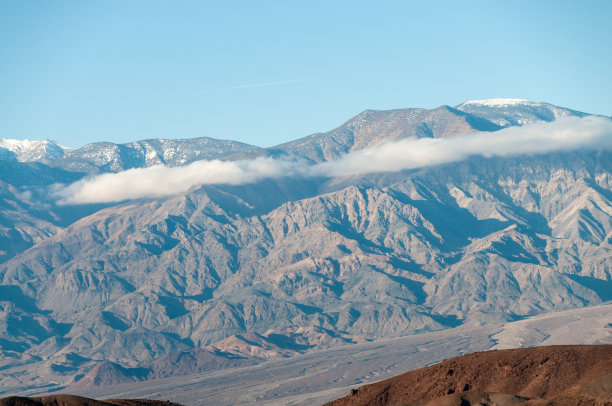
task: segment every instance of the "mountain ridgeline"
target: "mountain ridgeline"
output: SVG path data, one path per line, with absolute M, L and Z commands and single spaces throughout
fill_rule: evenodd
M 235 142 L 202 138 L 187 140 L 146 140 L 127 144 L 95 143 L 76 150 L 65 149 L 51 141 L 27 142 L 4 140 L 0 144 L 0 388 L 73 383 L 105 359 L 112 363 L 97 370 L 136 371 L 155 378 L 155 361 L 169 354 L 193 354 L 186 373 L 293 354 L 319 348 L 442 329 L 460 325 L 512 320 L 545 312 L 582 307 L 612 300 L 612 153 L 605 150 L 583 150 L 505 157 L 474 157 L 460 162 L 402 171 L 343 177 L 284 177 L 243 185 L 203 185 L 175 196 L 101 205 L 59 206 L 48 192 L 57 184 L 67 184 L 88 176 L 156 165 L 180 166 L 204 159 L 236 160 L 267 156 L 321 163 L 385 142 L 407 138 L 443 138 L 498 131 L 504 128 L 586 114 L 543 103 L 512 100 L 470 101 L 455 107 L 363 112 L 334 130 L 266 149 Z

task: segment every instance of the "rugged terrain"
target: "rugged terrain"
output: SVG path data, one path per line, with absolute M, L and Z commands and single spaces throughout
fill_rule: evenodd
M 612 304 L 608 304 L 539 315 L 513 322 L 488 324 L 481 326 L 463 326 L 432 332 L 314 350 L 287 358 L 276 358 L 254 365 L 227 369 L 195 375 L 181 376 L 101 387 L 96 387 L 64 392 L 96 398 L 141 398 L 168 399 L 181 404 L 199 406 L 276 405 L 320 405 L 346 395 L 353 389 L 410 371 L 432 365 L 442 360 L 481 351 L 543 345 L 598 344 L 612 344 L 612 326 L 609 321 Z
M 32 388 L 63 387 L 76 383 L 95 386 L 94 371 L 107 371 L 107 383 L 162 377 L 154 366 L 167 361 L 173 376 L 265 361 L 325 348 L 456 327 L 506 322 L 547 312 L 597 305 L 612 299 L 611 263 L 612 221 L 612 152 L 602 149 L 497 157 L 475 156 L 459 162 L 400 171 L 337 177 L 280 177 L 242 185 L 203 185 L 169 197 L 84 205 L 59 205 L 52 191 L 88 176 L 162 164 L 179 167 L 199 159 L 241 160 L 264 156 L 317 163 L 336 159 L 383 142 L 411 137 L 441 139 L 476 133 L 490 134 L 503 128 L 586 114 L 542 103 L 490 101 L 470 102 L 454 107 L 363 112 L 335 130 L 266 149 L 214 139 L 140 141 L 124 145 L 92 144 L 72 152 L 49 141 L 24 143 L 3 141 L 0 165 L 0 297 L 0 385 L 6 393 Z
M 393 378 L 352 390 L 346 397 L 327 404 L 331 406 L 400 405 L 418 404 L 437 405 L 460 405 L 493 404 L 504 405 L 519 404 L 530 400 L 529 404 L 536 404 L 541 400 L 551 401 L 553 405 L 604 404 L 612 403 L 612 345 L 596 346 L 555 346 L 479 352 L 443 361 L 435 365 L 403 374 Z

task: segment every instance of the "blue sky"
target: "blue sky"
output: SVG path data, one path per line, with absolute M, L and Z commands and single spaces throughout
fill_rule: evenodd
M 147 138 L 185 138 L 203 136 L 237 140 L 261 146 L 269 146 L 333 128 L 363 110 L 454 105 L 470 99 L 505 97 L 547 102 L 597 114 L 612 115 L 612 1 L 396 1 L 260 1 L 228 1 L 26 0 L 0 0 L 0 137 L 24 139 L 50 138 L 73 148 L 95 141 L 127 142 Z

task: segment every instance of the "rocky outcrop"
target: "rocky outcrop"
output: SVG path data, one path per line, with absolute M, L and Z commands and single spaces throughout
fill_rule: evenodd
M 481 352 L 450 359 L 428 367 L 406 373 L 384 381 L 354 389 L 345 397 L 326 404 L 330 406 L 387 405 L 407 404 L 446 405 L 484 405 L 543 404 L 549 405 L 608 404 L 612 399 L 612 345 L 595 346 L 555 346 Z M 604 403 L 594 403 L 598 399 Z

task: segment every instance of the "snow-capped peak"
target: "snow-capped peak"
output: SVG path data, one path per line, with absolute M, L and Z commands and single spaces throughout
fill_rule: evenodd
M 13 153 L 19 161 L 38 161 L 53 160 L 62 157 L 69 148 L 63 146 L 49 139 L 45 139 L 40 141 L 0 138 L 0 148 L 7 150 Z
M 493 99 L 477 100 L 471 100 L 467 101 L 462 105 L 468 105 L 468 104 L 472 105 L 491 106 L 504 106 L 526 104 L 534 104 L 528 100 L 522 99 L 514 99 L 496 98 Z
M 28 140 L 29 139 L 23 140 L 3 138 L 0 138 L 0 148 L 4 148 L 14 152 L 17 152 L 37 148 L 43 145 L 53 144 L 65 150 L 69 149 L 49 139 L 45 139 L 40 141 Z
M 522 99 L 488 99 L 486 100 L 471 100 L 455 107 L 459 110 L 472 114 L 490 121 L 502 127 L 513 126 L 521 126 L 538 121 L 544 121 L 549 122 L 565 116 L 576 116 L 581 117 L 586 114 L 542 102 L 534 102 Z
M 29 149 L 40 143 L 40 141 L 23 140 L 0 138 L 0 148 L 4 148 L 14 152 L 20 151 L 24 149 Z

